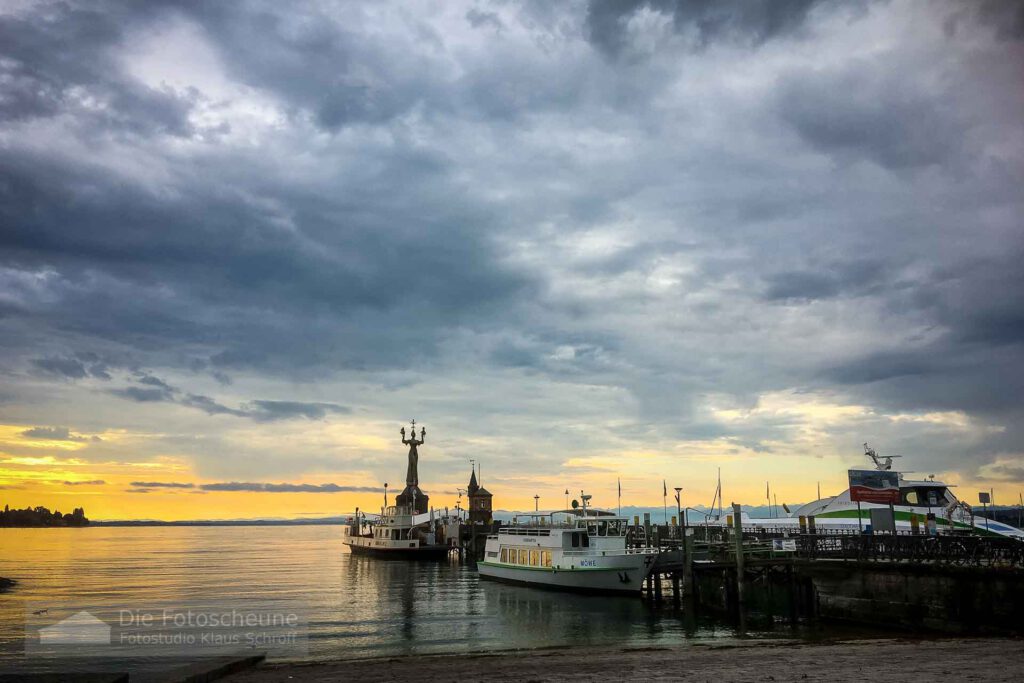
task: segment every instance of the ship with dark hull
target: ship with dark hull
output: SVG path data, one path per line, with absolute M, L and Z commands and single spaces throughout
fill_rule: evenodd
M 418 482 L 418 447 L 425 442 L 425 428 L 421 428 L 418 440 L 413 420 L 412 431 L 407 439 L 404 426 L 400 431 L 403 444 L 409 446 L 406 486 L 396 498 L 395 505 L 387 506 L 387 490 L 385 484 L 385 506 L 378 518 L 369 521 L 358 513 L 343 529 L 343 542 L 353 555 L 362 555 L 385 559 L 414 560 L 435 560 L 444 559 L 457 541 L 457 532 L 450 542 L 452 525 L 449 520 L 436 516 L 430 507 L 428 495 L 420 489 Z
M 362 555 L 385 559 L 412 560 L 438 560 L 446 558 L 451 549 L 445 539 L 445 526 L 440 519 L 434 519 L 432 514 L 418 515 L 408 506 L 397 505 L 388 507 L 380 517 L 371 524 L 353 523 L 344 528 L 343 542 L 353 555 Z

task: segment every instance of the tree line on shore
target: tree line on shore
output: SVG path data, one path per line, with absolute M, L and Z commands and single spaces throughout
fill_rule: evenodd
M 6 504 L 0 515 L 0 527 L 79 527 L 89 525 L 89 520 L 85 517 L 84 508 L 74 508 L 73 512 L 64 514 L 58 511 L 51 512 L 48 508 L 40 506 L 33 508 L 11 509 Z

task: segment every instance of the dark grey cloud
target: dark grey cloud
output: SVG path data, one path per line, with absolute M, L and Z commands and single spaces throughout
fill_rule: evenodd
M 958 4 L 955 12 L 950 14 L 945 24 L 946 31 L 951 37 L 955 35 L 960 24 L 975 21 L 994 28 L 996 39 L 1018 41 L 1024 39 L 1024 3 L 1019 0 L 979 0 L 978 2 Z
M 172 403 L 200 410 L 210 415 L 227 415 L 249 418 L 259 422 L 268 422 L 300 418 L 312 420 L 321 420 L 332 414 L 347 414 L 351 412 L 350 408 L 335 403 L 267 400 L 254 400 L 243 404 L 237 409 L 228 407 L 208 396 L 186 392 L 149 373 L 140 371 L 135 373 L 135 381 L 144 386 L 132 386 L 110 389 L 109 393 L 118 397 L 142 403 Z
M 64 481 L 63 484 L 67 486 L 97 486 L 104 485 L 107 483 L 103 480 L 91 480 L 87 481 Z
M 193 488 L 194 484 L 190 483 L 172 482 L 147 482 L 137 481 L 135 482 L 130 482 L 132 487 L 148 489 L 157 488 L 188 489 Z
M 840 158 L 867 158 L 888 168 L 897 170 L 943 163 L 959 152 L 964 131 L 969 126 L 950 105 L 955 102 L 956 92 L 928 92 L 922 84 L 895 77 L 878 77 L 879 69 L 866 65 L 848 64 L 838 72 L 816 69 L 795 73 L 778 85 L 777 94 L 782 117 L 811 145 Z
M 50 375 L 72 379 L 80 379 L 86 377 L 87 373 L 84 365 L 78 360 L 71 358 L 41 358 L 32 361 L 36 368 L 45 373 Z
M 209 467 L 204 478 L 296 478 L 340 460 L 332 453 L 301 454 L 307 470 L 245 470 L 254 450 L 215 457 L 236 444 L 195 445 L 196 433 L 231 428 L 227 415 L 259 422 L 340 418 L 354 410 L 374 421 L 427 406 L 439 416 L 458 415 L 463 437 L 501 435 L 494 458 L 522 464 L 520 433 L 579 452 L 717 439 L 762 452 L 798 432 L 800 419 L 778 416 L 743 425 L 715 420 L 707 407 L 714 400 L 749 409 L 770 392 L 817 393 L 885 412 L 960 411 L 977 431 L 957 442 L 961 461 L 931 427 L 893 426 L 886 436 L 968 468 L 1021 453 L 1022 278 L 1020 119 L 1019 5 L 778 2 L 470 3 L 447 15 L 369 13 L 364 5 L 280 7 L 271 3 L 61 3 L 0 14 L 0 134 L 0 373 L 4 373 L 4 406 L 22 424 L 71 424 L 91 432 L 165 411 L 181 436 L 173 446 Z M 58 399 L 79 414 L 49 416 Z M 566 425 L 606 425 L 582 436 Z
M 301 417 L 312 420 L 319 420 L 324 418 L 329 414 L 347 414 L 351 412 L 350 408 L 333 403 L 284 401 L 256 400 L 244 405 L 244 411 L 246 415 L 260 421 L 273 421 Z
M 900 286 L 886 270 L 886 264 L 880 261 L 851 260 L 818 265 L 817 268 L 768 274 L 764 278 L 766 286 L 764 296 L 768 301 L 783 300 L 811 301 L 842 296 L 851 297 L 873 295 L 886 291 L 898 290 Z
M 86 441 L 85 437 L 78 435 L 72 434 L 67 427 L 35 427 L 21 432 L 21 435 L 29 438 L 38 439 L 73 441 Z
M 108 390 L 112 395 L 142 403 L 155 402 L 173 402 L 173 393 L 163 388 L 148 388 L 132 386 Z
M 169 392 L 173 392 L 175 390 L 162 379 L 146 373 L 140 373 L 136 379 L 138 383 L 162 389 Z
M 215 415 L 224 414 L 238 416 L 247 416 L 251 415 L 247 411 L 230 408 L 219 403 L 215 400 L 207 396 L 188 393 L 181 397 L 178 401 L 181 405 L 196 408 L 210 415 Z
M 122 76 L 112 49 L 124 40 L 124 33 L 133 23 L 131 13 L 114 3 L 101 3 L 86 7 L 59 3 L 49 5 L 41 12 L 11 12 L 0 16 L 0 51 L 4 58 L 0 64 L 0 77 L 6 85 L 0 100 L 0 118 L 13 121 L 70 114 L 91 125 L 123 134 L 143 135 L 161 133 L 183 136 L 191 132 L 187 115 L 191 105 L 191 95 L 153 89 Z M 53 50 L 53 45 L 60 45 L 63 49 Z
M 990 468 L 981 478 L 994 481 L 1017 482 L 1024 480 L 1024 466 L 1004 465 L 997 465 Z
M 88 377 L 104 380 L 112 379 L 105 363 L 97 360 L 94 354 L 82 353 L 75 357 L 49 357 L 32 359 L 32 364 L 41 374 L 69 379 L 82 379 Z
M 499 16 L 494 12 L 483 10 L 474 6 L 466 12 L 465 17 L 469 24 L 475 28 L 489 27 L 489 28 L 500 31 L 504 26 Z
M 199 488 L 206 491 L 266 492 L 275 493 L 331 493 L 350 492 L 379 493 L 383 489 L 376 487 L 340 486 L 332 483 L 320 484 L 305 484 L 283 483 L 276 484 L 266 483 L 236 482 L 224 482 L 220 483 L 202 484 Z
M 638 11 L 647 10 L 670 16 L 676 32 L 693 31 L 697 45 L 702 48 L 718 40 L 738 41 L 747 44 L 757 45 L 773 38 L 793 33 L 802 27 L 812 9 L 819 4 L 819 0 L 591 0 L 588 4 L 587 23 L 590 39 L 602 49 L 616 55 L 623 49 L 627 23 Z

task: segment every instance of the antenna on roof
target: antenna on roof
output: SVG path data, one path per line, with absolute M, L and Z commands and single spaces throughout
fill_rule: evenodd
M 892 469 L 892 460 L 903 456 L 895 455 L 879 456 L 876 451 L 865 442 L 864 445 L 865 455 L 871 459 L 875 465 L 877 470 L 884 471 L 888 471 Z

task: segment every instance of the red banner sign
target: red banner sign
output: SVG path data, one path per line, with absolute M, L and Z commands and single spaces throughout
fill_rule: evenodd
M 863 502 L 879 504 L 900 504 L 899 476 L 897 472 L 878 470 L 849 470 L 850 498 L 852 502 Z

